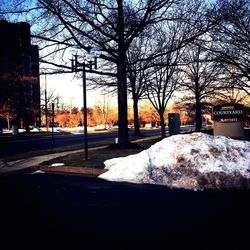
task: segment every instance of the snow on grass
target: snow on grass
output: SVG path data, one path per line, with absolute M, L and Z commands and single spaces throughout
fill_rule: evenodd
M 41 170 L 37 170 L 35 171 L 29 174 L 32 174 L 30 175 L 37 174 L 42 174 L 46 172 Z
M 49 166 L 51 167 L 55 167 L 64 166 L 66 164 L 62 163 L 54 163 Z
M 221 136 L 213 136 L 202 133 L 194 133 L 190 134 L 180 134 L 166 138 L 155 144 L 148 149 L 143 151 L 138 154 L 132 155 L 125 157 L 115 158 L 105 161 L 105 169 L 109 170 L 98 177 L 108 180 L 115 181 L 122 181 L 138 183 L 147 183 L 165 185 L 172 187 L 185 188 L 197 190 L 210 189 L 233 188 L 246 188 L 250 187 L 250 142 L 241 140 L 236 140 Z

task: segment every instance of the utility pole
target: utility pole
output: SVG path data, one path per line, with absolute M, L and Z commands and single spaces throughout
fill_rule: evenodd
M 52 108 L 51 106 L 52 112 L 52 147 L 53 149 L 54 137 L 54 118 L 55 114 L 54 109 L 55 109 L 55 105 L 56 104 L 52 103 Z
M 48 106 L 47 95 L 47 78 L 46 73 L 44 74 L 45 78 L 45 119 L 46 129 L 48 132 L 48 109 L 47 104 Z
M 70 116 L 72 113 L 72 99 L 73 99 L 75 98 L 71 96 L 69 99 L 70 99 Z
M 85 59 L 81 64 L 78 60 L 78 56 L 77 54 L 73 55 L 73 59 L 71 59 L 71 62 L 72 72 L 75 72 L 82 71 L 83 89 L 83 109 L 84 127 L 84 160 L 87 161 L 88 159 L 88 140 L 87 121 L 87 102 L 86 83 L 86 68 L 89 68 L 89 72 L 92 72 L 92 67 L 93 65 L 96 70 L 97 68 L 97 58 L 100 54 L 100 51 L 98 50 L 93 50 L 93 58 L 90 54 L 90 60 L 86 60 L 89 62 L 85 62 Z M 86 59 L 87 56 L 83 58 Z M 94 61 L 91 60 L 94 59 Z

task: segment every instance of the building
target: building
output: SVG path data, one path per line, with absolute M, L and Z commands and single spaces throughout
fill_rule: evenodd
M 0 43 L 0 128 L 9 127 L 12 125 L 18 125 L 19 128 L 26 128 L 27 131 L 33 125 L 40 126 L 40 93 L 39 70 L 39 59 L 38 46 L 32 45 L 31 44 L 30 24 L 24 22 L 14 23 L 10 23 L 4 20 L 0 20 L 0 32 L 1 36 Z

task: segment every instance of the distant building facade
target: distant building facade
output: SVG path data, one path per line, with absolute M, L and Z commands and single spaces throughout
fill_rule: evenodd
M 30 24 L 24 22 L 14 23 L 10 23 L 4 20 L 0 20 L 0 32 L 1 36 L 0 43 L 0 121 L 0 129 L 4 127 L 9 127 L 12 125 L 18 125 L 19 128 L 24 128 L 29 129 L 29 127 L 35 125 L 40 127 L 40 93 L 39 70 L 39 57 L 38 46 L 32 45 L 31 44 Z

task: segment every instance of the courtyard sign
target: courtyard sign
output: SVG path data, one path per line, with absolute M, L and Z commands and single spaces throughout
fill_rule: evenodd
M 212 116 L 212 120 L 216 122 L 227 123 L 244 121 L 244 106 L 240 104 L 237 104 L 228 103 L 219 105 L 213 107 Z

